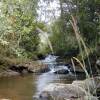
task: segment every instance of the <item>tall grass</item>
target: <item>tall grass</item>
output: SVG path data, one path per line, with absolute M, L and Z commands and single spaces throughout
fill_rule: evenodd
M 82 64 L 78 59 L 78 58 L 73 57 L 73 59 L 75 59 L 81 66 L 85 72 L 88 79 L 89 77 L 89 75 L 86 69 L 86 65 L 84 59 L 84 54 L 85 52 L 86 56 L 88 59 L 89 66 L 90 68 L 91 74 L 92 76 L 92 71 L 91 64 L 89 58 L 88 48 L 87 47 L 80 33 L 79 28 L 78 28 L 76 19 L 71 15 L 72 20 L 70 22 L 73 28 L 77 41 L 79 46 L 80 53 L 82 60 Z M 83 52 L 84 52 L 84 53 L 83 53 Z
M 90 69 L 90 74 L 93 75 L 92 72 L 91 64 L 89 58 L 89 54 L 88 49 L 80 33 L 79 29 L 77 25 L 77 20 L 73 17 L 75 16 L 71 15 L 72 20 L 70 20 L 70 22 L 73 28 L 76 38 L 78 43 L 81 56 L 82 60 L 82 63 L 78 58 L 74 57 L 71 59 L 74 70 L 75 70 L 75 65 L 74 64 L 73 58 L 74 60 L 76 60 L 78 62 L 84 71 L 86 75 L 86 79 L 87 77 L 89 80 L 90 76 L 86 68 L 86 65 L 84 59 L 84 55 L 85 52 L 88 62 L 89 66 L 88 66 Z M 90 93 L 90 90 L 88 86 L 88 90 L 87 94 L 89 97 Z M 95 81 L 93 81 L 94 83 L 95 86 Z M 88 99 L 91 100 L 91 98 Z M 84 53 L 82 52 L 84 51 Z M 83 47 L 83 48 L 82 49 L 82 47 Z

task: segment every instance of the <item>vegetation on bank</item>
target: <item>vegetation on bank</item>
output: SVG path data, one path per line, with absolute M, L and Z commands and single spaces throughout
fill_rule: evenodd
M 22 1 L 16 0 L 3 0 L 1 1 L 0 2 L 0 69 L 5 69 L 7 68 L 14 63 L 14 64 L 19 63 L 26 62 L 30 61 L 27 59 L 37 59 L 37 55 L 39 50 L 38 51 L 38 46 L 40 42 L 39 36 L 38 35 L 39 33 L 36 28 L 38 27 L 42 29 L 44 28 L 44 23 L 36 21 L 37 12 L 36 12 L 38 1 L 36 0 L 20 0 Z
M 36 0 L 20 0 L 22 1 L 16 0 L 7 0 L 3 1 L 0 1 L 0 19 L 0 50 L 1 55 L 3 55 L 9 57 L 21 57 L 32 58 L 32 56 L 34 56 L 33 59 L 38 52 L 39 36 L 38 37 L 39 32 L 37 31 L 36 27 L 44 28 L 44 24 L 40 22 L 37 22 L 36 20 L 37 12 L 36 14 L 37 5 L 38 1 Z
M 17 58 L 13 57 L 15 58 L 5 57 L 1 55 L 0 56 L 2 59 L 0 59 L 0 71 L 8 70 L 8 68 L 16 65 L 17 67 L 17 65 L 21 65 L 30 64 L 28 63 L 32 62 L 32 60 L 20 58 Z M 35 63 L 34 62 L 34 64 L 35 64 Z

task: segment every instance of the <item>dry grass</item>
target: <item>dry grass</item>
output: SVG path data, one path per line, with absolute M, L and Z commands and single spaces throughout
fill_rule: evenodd
M 80 33 L 79 28 L 78 28 L 76 19 L 72 16 L 71 15 L 72 21 L 70 21 L 70 22 L 72 26 L 77 40 L 79 47 L 82 60 L 82 63 L 78 58 L 74 57 L 73 58 L 72 60 L 71 58 L 72 63 L 75 69 L 74 63 L 73 59 L 76 60 L 80 65 L 84 71 L 86 75 L 86 76 L 89 80 L 90 76 L 88 72 L 87 73 L 86 65 L 84 60 L 84 56 L 85 54 L 88 59 L 88 62 L 89 66 L 87 67 L 90 67 L 90 71 L 92 76 L 91 62 L 90 64 L 89 55 L 89 50 L 90 52 L 89 47 L 88 49 Z M 88 86 L 88 93 L 87 96 L 90 92 L 90 90 Z M 90 98 L 89 100 L 91 100 Z M 94 83 L 95 85 L 95 82 Z

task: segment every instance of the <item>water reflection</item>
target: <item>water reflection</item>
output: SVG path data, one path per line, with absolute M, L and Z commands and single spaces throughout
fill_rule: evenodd
M 75 78 L 75 76 L 73 75 L 68 74 L 66 75 L 58 75 L 53 73 L 47 72 L 49 73 L 44 73 L 40 75 L 33 75 L 35 74 L 31 75 L 33 74 L 30 75 L 20 76 L 8 78 L 1 78 L 0 81 L 0 100 L 4 98 L 12 100 L 34 100 L 33 98 L 34 96 L 42 91 L 44 87 L 50 83 L 67 83 L 67 84 L 72 82 Z
M 36 88 L 35 85 L 36 76 L 34 75 L 27 75 L 25 76 L 21 77 L 23 76 L 12 77 L 14 78 L 10 77 L 12 78 L 1 78 L 0 81 L 0 100 L 4 98 L 12 100 L 32 100 L 32 97 L 35 92 L 36 89 L 34 88 Z
M 75 76 L 70 74 L 65 75 L 55 74 L 51 72 L 46 72 L 48 73 L 45 73 L 37 77 L 37 83 L 36 81 L 37 87 L 36 85 L 37 89 L 37 94 L 39 94 L 42 90 L 43 92 L 43 90 L 47 84 L 48 85 L 50 83 L 71 83 L 75 78 Z
M 41 92 L 46 85 L 52 82 L 53 82 L 53 81 L 58 79 L 57 76 L 52 73 L 48 72 L 49 73 L 45 73 L 39 76 L 37 82 L 37 92 Z

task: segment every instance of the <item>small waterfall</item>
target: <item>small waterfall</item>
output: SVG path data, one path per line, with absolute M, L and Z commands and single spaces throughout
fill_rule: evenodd
M 55 71 L 55 67 L 57 63 L 56 60 L 58 57 L 59 56 L 49 55 L 43 60 L 44 65 L 45 64 L 47 64 L 50 70 L 50 72 L 54 72 Z
M 42 62 L 48 65 L 48 66 L 50 70 L 50 72 L 54 73 L 61 70 L 67 70 L 70 74 L 70 68 L 69 70 L 68 66 L 62 65 L 57 65 L 56 58 L 57 60 L 58 56 L 50 55 L 48 55 Z

